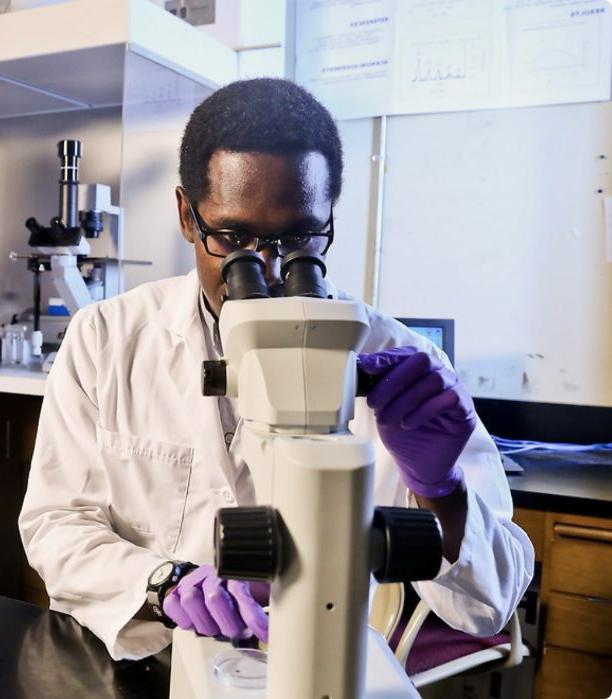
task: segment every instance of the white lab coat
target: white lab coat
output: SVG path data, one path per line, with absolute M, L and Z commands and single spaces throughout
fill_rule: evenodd
M 130 620 L 143 604 L 148 575 L 160 562 L 170 559 L 209 563 L 213 561 L 213 519 L 217 508 L 254 502 L 250 473 L 240 457 L 240 423 L 228 453 L 216 400 L 201 395 L 200 366 L 207 353 L 198 305 L 199 285 L 195 271 L 188 275 L 143 285 L 121 296 L 85 308 L 74 316 L 48 379 L 26 496 L 19 522 L 28 560 L 44 579 L 53 609 L 70 614 L 102 639 L 113 658 L 139 658 L 159 651 L 171 641 L 171 632 L 158 623 Z M 459 459 L 468 491 L 468 515 L 459 560 L 452 565 L 445 561 L 437 579 L 416 585 L 420 596 L 451 626 L 479 635 L 493 635 L 507 622 L 532 576 L 534 553 L 526 534 L 511 522 L 512 502 L 498 453 L 481 423 Z M 375 499 L 378 504 L 405 504 L 410 498 L 389 455 L 378 439 L 373 416 L 363 399 L 358 399 L 353 430 L 376 441 Z M 440 356 L 435 346 L 397 322 L 368 307 L 371 328 L 364 352 L 400 345 L 419 345 Z

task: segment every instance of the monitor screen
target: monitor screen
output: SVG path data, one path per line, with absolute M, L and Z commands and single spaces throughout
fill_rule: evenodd
M 454 319 L 435 319 L 413 318 L 396 318 L 401 322 L 415 332 L 425 337 L 446 353 L 453 365 L 454 363 Z

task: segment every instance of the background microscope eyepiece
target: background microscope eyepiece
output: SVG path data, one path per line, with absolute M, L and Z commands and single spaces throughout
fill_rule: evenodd
M 58 155 L 61 161 L 60 168 L 59 191 L 59 211 L 58 220 L 67 228 L 75 228 L 79 226 L 78 213 L 78 161 L 82 154 L 82 146 L 79 140 L 61 140 L 57 145 Z
M 262 298 L 267 298 L 270 294 L 265 279 L 265 263 L 262 257 L 255 251 L 239 250 L 227 256 L 222 263 L 221 272 L 227 287 L 227 300 L 238 300 Z
M 284 283 L 284 293 L 285 297 L 294 296 L 303 296 L 319 298 L 329 298 L 327 286 L 324 280 L 326 272 L 326 266 L 321 256 L 303 251 L 295 251 L 284 257 L 280 272 Z

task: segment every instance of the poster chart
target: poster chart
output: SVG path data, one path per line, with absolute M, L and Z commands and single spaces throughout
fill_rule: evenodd
M 612 0 L 297 0 L 296 29 L 296 81 L 314 93 L 337 118 L 468 110 L 609 100 L 611 96 L 612 68 Z

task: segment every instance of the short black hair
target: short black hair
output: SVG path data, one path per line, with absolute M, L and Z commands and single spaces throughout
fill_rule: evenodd
M 259 78 L 234 82 L 213 93 L 193 111 L 185 129 L 180 150 L 180 179 L 189 199 L 195 203 L 209 193 L 208 162 L 216 150 L 268 153 L 282 155 L 314 151 L 319 152 L 326 158 L 329 169 L 329 195 L 334 204 L 341 192 L 343 161 L 342 147 L 336 124 L 327 109 L 303 88 L 288 80 L 268 78 Z

